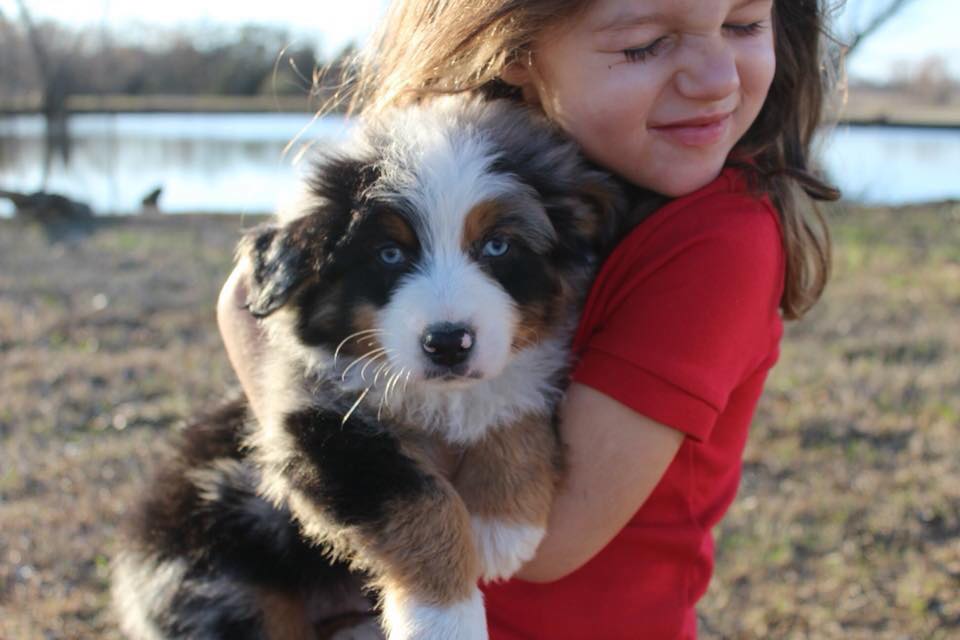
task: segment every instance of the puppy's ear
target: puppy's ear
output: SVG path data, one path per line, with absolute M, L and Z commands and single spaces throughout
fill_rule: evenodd
M 284 305 L 303 285 L 320 280 L 341 250 L 351 242 L 362 222 L 368 214 L 364 209 L 346 212 L 331 206 L 319 207 L 307 214 L 281 225 L 270 223 L 255 227 L 243 237 L 238 250 L 238 260 L 248 259 L 251 265 L 251 279 L 246 307 L 257 318 L 266 317 Z
M 350 234 L 345 232 L 349 227 L 350 216 L 341 216 L 327 208 L 319 208 L 307 214 L 283 224 L 268 223 L 254 228 L 243 237 L 238 252 L 238 260 L 247 259 L 252 266 L 247 305 L 252 315 L 259 318 L 266 317 L 285 304 L 301 286 L 319 278 L 330 263 L 337 247 L 341 245 Z
M 251 270 L 247 302 L 247 307 L 251 314 L 258 318 L 266 317 L 287 302 L 291 295 L 308 278 L 306 247 L 293 243 L 290 231 L 286 227 L 270 223 L 258 226 L 246 233 L 240 243 L 237 254 L 238 261 L 249 260 Z
M 571 193 L 548 202 L 548 207 L 559 230 L 564 245 L 576 252 L 590 250 L 601 258 L 605 257 L 626 233 L 664 204 L 665 198 L 630 184 L 625 180 L 598 170 L 588 169 L 579 174 Z
M 553 193 L 548 192 L 544 200 L 545 207 L 557 233 L 559 241 L 558 249 L 562 255 L 574 259 L 585 256 L 604 256 L 616 236 L 624 208 L 624 195 L 620 185 L 607 174 L 583 168 Z

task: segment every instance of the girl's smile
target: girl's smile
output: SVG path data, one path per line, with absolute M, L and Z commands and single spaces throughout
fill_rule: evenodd
M 732 150 L 759 114 L 773 79 L 775 64 L 771 0 L 596 0 L 578 17 L 547 32 L 534 42 L 530 57 L 509 65 L 502 79 L 523 88 L 528 100 L 541 106 L 545 113 L 578 141 L 590 158 L 634 183 L 670 196 L 680 196 L 703 186 L 717 176 Z
M 693 147 L 701 147 L 711 145 L 721 141 L 726 135 L 732 119 L 732 111 L 718 115 L 702 117 L 660 125 L 652 124 L 648 125 L 649 130 L 655 134 L 672 138 L 676 143 Z

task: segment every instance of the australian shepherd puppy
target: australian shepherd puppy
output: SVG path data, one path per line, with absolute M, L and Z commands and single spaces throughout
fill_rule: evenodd
M 114 596 L 127 634 L 142 638 L 312 638 L 314 621 L 359 596 L 361 583 L 375 594 L 388 638 L 485 639 L 485 617 L 477 580 L 506 579 L 533 555 L 544 533 L 550 504 L 563 467 L 555 420 L 569 365 L 569 347 L 581 303 L 600 257 L 627 221 L 622 190 L 610 177 L 588 165 L 562 133 L 529 109 L 506 102 L 453 97 L 399 110 L 360 126 L 349 143 L 317 160 L 300 205 L 247 235 L 238 253 L 251 272 L 249 310 L 262 321 L 268 337 L 263 380 L 265 406 L 256 423 L 241 404 L 231 405 L 186 429 L 173 460 L 164 465 L 141 506 L 129 541 L 115 563 Z

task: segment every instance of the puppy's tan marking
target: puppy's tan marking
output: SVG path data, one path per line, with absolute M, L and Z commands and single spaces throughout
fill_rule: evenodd
M 553 316 L 556 312 L 556 305 L 551 302 L 542 302 L 524 305 L 518 308 L 520 315 L 520 320 L 515 331 L 511 347 L 515 352 L 532 346 L 547 338 L 557 322 Z
M 545 416 L 529 415 L 509 427 L 494 430 L 484 439 L 468 450 L 454 482 L 457 489 L 472 514 L 515 523 L 545 525 L 557 483 L 561 477 L 562 467 L 558 437 Z
M 464 222 L 463 236 L 461 246 L 464 252 L 470 252 L 475 245 L 485 239 L 486 235 L 494 228 L 502 213 L 500 204 L 495 201 L 484 201 L 474 206 L 467 215 Z
M 264 629 L 269 640 L 314 640 L 315 636 L 312 626 L 308 620 L 305 604 L 301 597 L 264 589 L 257 592 L 257 600 L 261 610 Z
M 379 223 L 391 239 L 405 247 L 415 247 L 418 243 L 417 237 L 410 225 L 403 217 L 395 213 L 385 213 L 379 219 Z
M 379 338 L 379 334 L 372 332 L 376 326 L 376 318 L 377 308 L 371 304 L 358 304 L 352 312 L 350 323 L 351 328 L 350 339 L 343 343 L 339 353 L 354 356 L 358 356 L 383 347 Z
M 376 535 L 376 540 L 371 540 L 373 553 L 382 560 L 376 572 L 381 575 L 380 586 L 394 592 L 411 594 L 423 603 L 442 606 L 464 601 L 471 595 L 479 574 L 479 565 L 474 546 L 469 515 L 461 499 L 447 480 L 438 477 L 436 490 L 424 494 L 414 501 L 403 501 L 392 505 Z

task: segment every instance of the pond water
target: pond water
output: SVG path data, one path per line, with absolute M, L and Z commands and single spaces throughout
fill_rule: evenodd
M 99 212 L 128 212 L 137 210 L 144 195 L 159 185 L 165 188 L 159 204 L 166 212 L 267 212 L 291 195 L 307 162 L 297 160 L 297 149 L 305 143 L 316 145 L 330 144 L 345 136 L 349 126 L 337 115 L 315 120 L 304 114 L 119 114 L 74 116 L 70 122 L 71 139 L 68 163 L 59 155 L 51 159 L 47 189 L 89 202 Z M 960 131 L 862 127 L 839 127 L 825 134 L 820 144 L 823 166 L 849 199 L 866 203 L 895 204 L 960 197 Z M 0 117 L 0 189 L 34 191 L 42 183 L 45 168 L 44 123 L 39 116 Z M 13 212 L 7 201 L 0 201 L 0 216 Z M 292 149 L 285 150 L 292 139 L 298 138 Z

